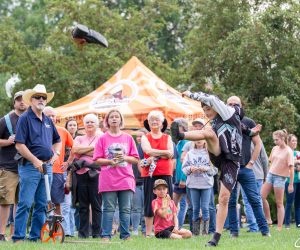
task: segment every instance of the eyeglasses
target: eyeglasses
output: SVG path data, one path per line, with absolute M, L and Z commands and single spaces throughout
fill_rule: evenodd
M 42 97 L 43 100 L 47 100 L 47 96 L 39 95 L 35 95 L 31 97 L 37 100 L 40 100 Z

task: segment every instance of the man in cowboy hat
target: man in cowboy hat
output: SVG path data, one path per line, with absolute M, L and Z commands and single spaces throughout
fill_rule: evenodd
M 16 199 L 18 192 L 19 179 L 18 172 L 18 166 L 17 161 L 14 160 L 14 157 L 17 152 L 15 148 L 15 137 L 16 125 L 20 115 L 25 112 L 28 107 L 24 102 L 22 97 L 23 95 L 23 90 L 15 93 L 13 100 L 14 110 L 6 115 L 0 119 L 0 186 L 0 241 L 4 241 L 6 240 L 5 236 L 6 226 L 10 213 L 10 206 L 16 204 Z M 11 234 L 13 231 L 13 222 L 11 225 Z
M 17 126 L 15 141 L 16 143 L 16 148 L 23 158 L 19 163 L 19 173 L 20 183 L 19 200 L 16 213 L 15 222 L 15 230 L 12 238 L 14 242 L 25 240 L 26 232 L 26 225 L 30 209 L 33 203 L 35 204 L 32 216 L 31 231 L 30 229 L 29 240 L 36 241 L 40 238 L 40 231 L 45 220 L 45 210 L 47 205 L 45 185 L 42 165 L 46 162 L 48 171 L 52 163 L 57 159 L 61 148 L 61 142 L 60 137 L 51 119 L 43 114 L 43 110 L 48 102 L 52 100 L 54 92 L 48 94 L 44 85 L 38 84 L 33 89 L 29 89 L 24 92 L 23 97 L 24 102 L 29 105 L 28 111 L 23 114 L 19 119 Z

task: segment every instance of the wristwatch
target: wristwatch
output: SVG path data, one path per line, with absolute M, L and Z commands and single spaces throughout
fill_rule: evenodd
M 59 157 L 60 155 L 61 154 L 59 150 L 56 150 L 55 152 Z

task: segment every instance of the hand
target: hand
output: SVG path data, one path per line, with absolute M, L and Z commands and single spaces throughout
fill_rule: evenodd
M 55 152 L 52 158 L 51 158 L 50 162 L 53 166 L 54 163 L 59 157 Z
M 43 169 L 42 164 L 43 166 L 43 162 L 38 159 L 36 159 L 33 163 L 34 167 L 40 172 L 43 173 Z
M 289 184 L 288 189 L 288 193 L 293 193 L 294 191 L 293 185 Z
M 125 158 L 124 154 L 119 154 L 115 156 L 114 159 L 120 163 L 125 161 Z
M 190 169 L 192 173 L 194 173 L 198 171 L 198 167 L 194 166 L 193 167 L 192 165 Z
M 10 137 L 9 135 L 8 141 L 10 144 L 14 144 L 15 142 L 15 135 L 11 135 Z
M 187 96 L 188 98 L 191 94 L 191 93 L 188 89 L 186 92 L 185 90 L 182 94 L 182 98 L 183 97 Z
M 166 155 L 166 156 L 168 159 L 172 159 L 173 158 L 173 154 L 169 149 Z
M 260 133 L 261 129 L 262 129 L 262 125 L 261 124 L 257 124 L 254 128 L 251 129 L 253 136 L 254 136 Z
M 113 166 L 111 167 L 117 167 L 115 166 L 119 163 L 117 159 L 115 158 L 113 158 L 110 163 L 109 165 Z
M 179 230 L 178 226 L 175 226 L 172 232 L 176 234 L 180 233 L 179 232 Z
M 61 166 L 61 170 L 65 172 L 69 166 L 69 163 L 67 162 L 63 162 Z
M 180 181 L 179 184 L 179 188 L 185 188 L 186 187 L 186 183 L 184 181 Z

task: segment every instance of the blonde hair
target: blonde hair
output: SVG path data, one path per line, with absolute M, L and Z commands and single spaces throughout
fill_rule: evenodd
M 277 136 L 281 138 L 282 139 L 287 143 L 287 140 L 288 134 L 286 129 L 281 129 L 283 130 L 278 130 L 273 132 L 273 136 Z
M 123 128 L 124 126 L 124 118 L 120 111 L 117 109 L 111 109 L 105 116 L 103 123 L 105 128 L 109 129 L 110 128 L 108 122 L 109 116 L 114 112 L 118 113 L 119 114 L 121 119 L 120 128 Z
M 297 136 L 293 134 L 289 134 L 287 138 L 288 143 L 290 143 L 293 138 L 296 138 L 298 140 Z

